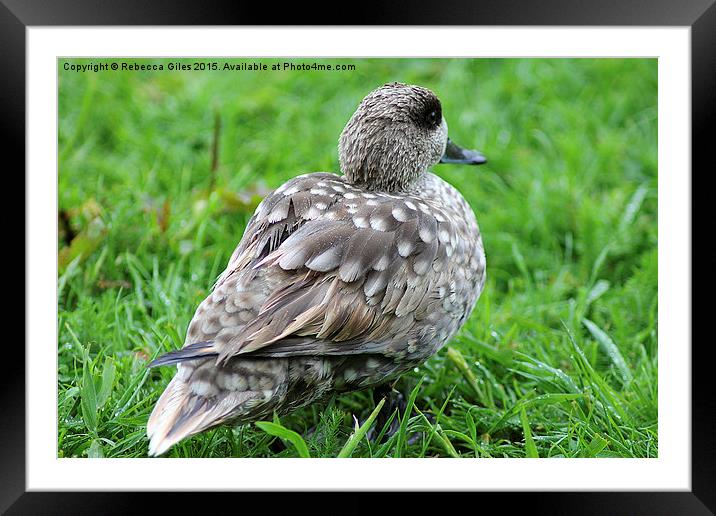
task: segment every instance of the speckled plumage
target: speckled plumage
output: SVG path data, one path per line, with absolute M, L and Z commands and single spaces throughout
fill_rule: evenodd
M 211 294 L 199 305 L 188 329 L 184 348 L 158 359 L 158 365 L 177 363 L 177 374 L 163 393 L 147 424 L 151 454 L 160 454 L 181 439 L 222 423 L 242 423 L 268 417 L 275 410 L 282 414 L 324 398 L 331 393 L 374 387 L 398 377 L 435 353 L 463 325 L 484 286 L 486 262 L 478 226 L 471 208 L 455 188 L 427 171 L 446 151 L 447 129 L 437 98 L 427 89 L 394 83 L 377 89 L 365 98 L 342 133 L 339 148 L 342 176 L 322 172 L 300 175 L 281 186 L 260 203 Z

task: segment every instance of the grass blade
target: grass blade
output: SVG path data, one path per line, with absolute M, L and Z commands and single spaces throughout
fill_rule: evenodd
M 648 192 L 649 188 L 647 184 L 641 184 L 634 193 L 624 210 L 619 226 L 619 232 L 623 231 L 628 228 L 628 226 L 632 224 Z
M 607 447 L 608 441 L 600 435 L 598 434 L 594 436 L 594 437 L 584 453 L 584 456 L 593 458 L 597 457 L 599 453 Z
M 532 436 L 531 429 L 524 408 L 520 412 L 520 419 L 522 424 L 524 435 L 525 440 L 526 458 L 539 458 L 539 456 L 534 440 Z
M 107 357 L 105 361 L 105 365 L 103 369 L 100 391 L 97 395 L 97 408 L 100 409 L 105 405 L 111 394 L 113 388 L 116 369 L 114 362 L 110 357 Z
M 448 358 L 454 363 L 460 372 L 470 385 L 480 400 L 484 399 L 484 393 L 481 392 L 476 378 L 474 374 L 470 369 L 463 355 L 456 349 L 452 347 L 448 347 L 447 354 Z
M 395 457 L 400 458 L 402 455 L 403 447 L 406 440 L 407 424 L 413 409 L 415 400 L 423 381 L 423 377 L 420 380 L 412 391 L 406 404 L 405 410 L 400 421 L 399 429 L 397 435 L 395 450 Z
M 623 383 L 629 383 L 632 379 L 632 375 L 618 347 L 608 335 L 591 320 L 584 318 L 582 322 L 597 341 L 608 356 L 619 372 Z
M 280 438 L 284 441 L 290 442 L 296 449 L 300 457 L 305 458 L 310 458 L 310 454 L 307 445 L 301 436 L 297 433 L 282 426 L 282 425 L 267 421 L 255 422 L 256 426 L 268 434 Z
M 349 438 L 339 453 L 337 458 L 345 458 L 350 457 L 357 445 L 363 438 L 373 424 L 374 421 L 385 403 L 385 399 L 383 397 L 368 418 Z
M 448 454 L 449 455 L 454 458 L 459 458 L 460 456 L 457 452 L 446 434 L 438 423 L 432 425 L 425 415 L 416 407 L 414 408 L 423 421 L 431 430 L 430 440 L 434 437 L 438 440 Z
M 488 434 L 492 434 L 498 429 L 502 428 L 503 424 L 521 410 L 529 406 L 535 406 L 553 404 L 557 404 L 584 398 L 586 396 L 581 393 L 569 393 L 565 394 L 559 393 L 553 394 L 545 394 L 521 400 L 507 410 L 496 422 L 491 425 L 487 431 Z
M 89 360 L 86 356 L 83 366 L 83 380 L 81 390 L 81 409 L 84 421 L 87 427 L 91 432 L 96 433 L 97 427 L 97 400 L 94 379 Z
M 104 454 L 103 449 L 100 443 L 99 439 L 93 439 L 93 440 L 88 451 L 88 458 L 104 458 Z

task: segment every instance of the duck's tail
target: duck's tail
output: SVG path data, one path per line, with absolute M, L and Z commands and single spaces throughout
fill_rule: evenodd
M 269 410 L 275 395 L 277 382 L 273 381 L 270 385 L 254 371 L 247 371 L 244 364 L 230 364 L 226 366 L 217 366 L 213 358 L 179 364 L 177 373 L 159 399 L 147 423 L 147 434 L 150 440 L 149 449 L 149 456 L 160 455 L 167 451 L 171 446 L 188 437 L 231 420 L 252 419 L 265 409 Z

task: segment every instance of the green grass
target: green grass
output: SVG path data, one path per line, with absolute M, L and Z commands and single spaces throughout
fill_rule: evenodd
M 490 162 L 479 168 L 438 166 L 434 170 L 461 190 L 477 214 L 488 259 L 486 288 L 465 328 L 442 351 L 397 383 L 409 401 L 409 410 L 400 416 L 400 431 L 382 444 L 367 441 L 353 418 L 364 423 L 375 407 L 369 392 L 350 393 L 273 421 L 281 426 L 218 428 L 180 443 L 167 454 L 171 457 L 295 457 L 308 451 L 312 457 L 335 457 L 341 453 L 363 457 L 655 457 L 658 453 L 657 422 L 657 62 L 653 59 L 559 59 L 339 60 L 357 65 L 354 72 L 117 72 L 79 73 L 59 70 L 59 150 L 60 268 L 58 283 L 58 447 L 60 457 L 145 457 L 147 452 L 146 419 L 175 368 L 146 369 L 149 359 L 180 346 L 196 306 L 207 294 L 240 238 L 257 198 L 297 174 L 313 171 L 338 171 L 337 138 L 360 99 L 373 88 L 393 80 L 421 84 L 439 93 L 454 141 L 484 151 Z M 212 166 L 214 134 L 218 134 L 216 163 Z

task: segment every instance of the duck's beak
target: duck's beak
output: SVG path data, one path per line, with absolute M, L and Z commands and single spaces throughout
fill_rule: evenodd
M 478 165 L 483 164 L 487 162 L 487 159 L 480 151 L 464 149 L 454 143 L 449 138 L 448 140 L 444 154 L 438 163 Z

